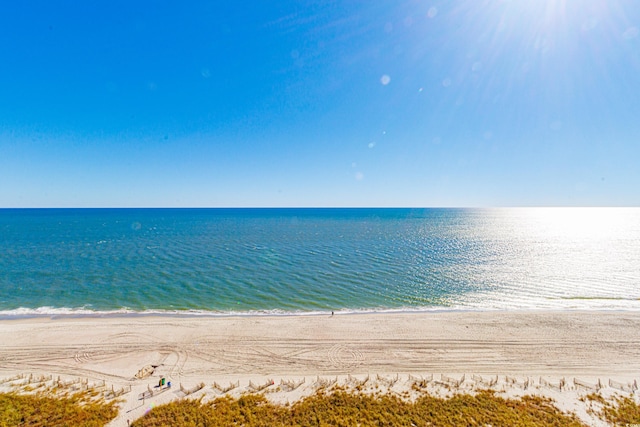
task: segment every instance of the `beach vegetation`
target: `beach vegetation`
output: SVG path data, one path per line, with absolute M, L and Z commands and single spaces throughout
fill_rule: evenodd
M 445 397 L 438 397 L 425 392 L 411 399 L 406 395 L 379 392 L 363 393 L 340 387 L 321 388 L 314 394 L 293 403 L 277 404 L 269 401 L 263 393 L 248 393 L 236 398 L 224 396 L 208 401 L 202 399 L 184 399 L 157 406 L 130 425 L 137 427 L 174 426 L 227 426 L 240 425 L 248 427 L 275 426 L 443 426 L 550 426 L 585 427 L 575 414 L 561 412 L 551 399 L 534 395 L 527 395 L 517 398 L 505 398 L 488 389 L 471 394 L 455 394 Z M 28 386 L 16 391 L 0 393 L 0 427 L 27 426 L 104 426 L 117 417 L 119 400 L 106 401 L 98 390 L 90 388 L 83 391 L 71 392 L 66 388 Z M 612 425 L 640 424 L 640 407 L 634 398 L 616 395 L 606 398 L 598 393 L 592 393 L 580 399 L 591 404 L 590 414 Z
M 537 396 L 527 396 L 517 399 L 507 399 L 497 396 L 492 391 L 481 391 L 475 394 L 458 394 L 446 399 L 426 394 L 412 401 L 390 394 L 373 395 L 337 389 L 330 392 L 320 391 L 289 406 L 279 405 L 269 402 L 262 394 L 247 394 L 236 399 L 229 397 L 221 397 L 209 402 L 198 400 L 181 400 L 158 406 L 131 425 L 136 427 L 175 426 L 189 426 L 196 425 L 219 426 L 241 425 L 246 427 L 257 426 L 425 426 L 431 425 L 446 426 L 476 425 L 511 426 L 565 426 L 576 427 L 585 425 L 573 414 L 566 414 L 556 408 L 551 400 Z
M 6 393 L 0 393 L 0 427 L 59 426 L 79 426 L 94 427 L 103 426 L 115 418 L 118 412 L 117 401 L 107 402 L 101 399 L 96 399 L 95 394 L 81 392 L 62 395 L 53 395 L 43 392 L 39 392 L 32 394 L 24 394 L 13 391 Z
M 596 406 L 591 408 L 590 412 L 595 415 L 613 425 L 640 425 L 640 405 L 633 398 L 626 396 L 614 396 L 610 399 L 606 399 L 601 395 L 597 393 L 591 393 L 584 398 Z

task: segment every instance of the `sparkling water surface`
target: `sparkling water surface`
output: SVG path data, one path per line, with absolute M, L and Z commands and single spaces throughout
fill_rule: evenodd
M 430 310 L 435 309 L 640 309 L 640 208 L 403 209 L 290 209 L 0 209 L 0 316 L 16 315 L 148 312 L 174 312 L 196 314 L 316 313 L 330 311 Z

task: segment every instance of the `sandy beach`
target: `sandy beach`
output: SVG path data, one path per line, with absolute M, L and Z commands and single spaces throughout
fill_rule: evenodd
M 559 312 L 453 312 L 288 316 L 211 317 L 143 316 L 63 318 L 37 318 L 0 321 L 0 378 L 6 388 L 17 381 L 20 375 L 30 375 L 54 382 L 58 377 L 71 383 L 75 378 L 122 392 L 123 403 L 120 416 L 110 425 L 119 426 L 143 414 L 150 402 L 160 403 L 183 397 L 203 382 L 206 386 L 193 394 L 215 397 L 234 384 L 230 394 L 263 389 L 279 401 L 290 401 L 311 393 L 324 382 L 336 381 L 344 384 L 370 379 L 395 390 L 408 387 L 417 379 L 433 380 L 434 387 L 457 381 L 456 387 L 463 390 L 486 386 L 492 377 L 498 379 L 492 387 L 518 394 L 528 390 L 551 396 L 569 411 L 584 412 L 576 401 L 578 396 L 598 384 L 614 393 L 633 393 L 633 381 L 640 378 L 640 313 L 619 311 Z M 171 389 L 154 388 L 163 376 L 173 384 Z M 146 378 L 135 377 L 145 368 L 150 369 Z M 564 391 L 558 387 L 564 379 Z

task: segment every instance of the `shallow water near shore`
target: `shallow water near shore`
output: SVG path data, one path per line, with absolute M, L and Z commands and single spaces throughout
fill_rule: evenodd
M 449 310 L 590 309 L 623 310 L 640 308 L 640 208 L 403 209 L 290 209 L 0 209 L 0 313 L 1 317 L 82 314 L 171 313 L 194 315 L 324 313 L 331 311 L 344 312 Z

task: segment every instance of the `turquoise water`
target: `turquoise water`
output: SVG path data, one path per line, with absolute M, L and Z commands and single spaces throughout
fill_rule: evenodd
M 197 314 L 256 313 L 456 309 L 640 309 L 640 208 L 525 208 L 521 209 L 4 209 L 0 210 L 0 316 L 72 313 L 175 312 Z

